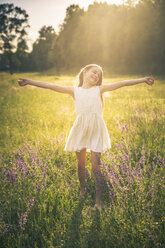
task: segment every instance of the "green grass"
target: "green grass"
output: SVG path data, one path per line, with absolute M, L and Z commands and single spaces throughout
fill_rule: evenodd
M 90 154 L 87 154 L 87 168 L 91 175 L 87 180 L 88 194 L 83 200 L 79 200 L 79 185 L 77 173 L 76 157 L 74 153 L 64 152 L 64 146 L 71 127 L 76 116 L 74 110 L 74 102 L 70 96 L 31 86 L 19 87 L 17 81 L 19 77 L 23 77 L 65 85 L 74 85 L 75 76 L 52 76 L 36 73 L 16 74 L 11 76 L 5 73 L 0 73 L 0 106 L 1 110 L 0 121 L 1 128 L 0 133 L 0 158 L 1 162 L 0 187 L 1 192 L 0 207 L 0 243 L 4 248 L 56 247 L 60 248 L 67 247 L 93 248 L 110 247 L 122 248 L 163 247 L 165 243 L 163 230 L 165 218 L 163 209 L 164 203 L 164 168 L 165 164 L 164 153 L 164 113 L 165 79 L 159 78 L 152 87 L 145 84 L 140 84 L 129 87 L 124 87 L 112 92 L 105 94 L 103 116 L 111 136 L 112 148 L 102 155 L 102 170 L 105 182 L 104 193 L 104 201 L 107 207 L 100 212 L 94 210 L 95 196 L 95 187 L 93 175 L 91 171 Z M 105 78 L 104 83 L 108 83 L 131 78 L 129 77 L 116 77 L 112 78 Z

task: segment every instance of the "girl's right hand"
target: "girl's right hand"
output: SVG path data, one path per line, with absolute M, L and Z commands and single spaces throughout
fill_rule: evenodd
M 148 85 L 152 85 L 154 82 L 154 78 L 152 77 L 145 77 L 145 81 Z
M 18 83 L 20 86 L 24 86 L 28 84 L 28 80 L 23 78 L 19 78 Z

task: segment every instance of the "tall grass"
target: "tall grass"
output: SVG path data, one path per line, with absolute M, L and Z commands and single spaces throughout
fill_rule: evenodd
M 86 180 L 88 193 L 84 199 L 79 199 L 79 184 L 77 175 L 76 158 L 75 153 L 64 152 L 64 146 L 70 129 L 76 116 L 74 110 L 74 103 L 71 97 L 47 90 L 30 86 L 19 87 L 17 83 L 18 77 L 32 78 L 41 81 L 55 82 L 64 85 L 73 85 L 74 76 L 50 76 L 34 73 L 9 76 L 8 74 L 0 73 L 0 85 L 1 91 L 0 95 L 1 107 L 0 123 L 1 127 L 0 134 L 1 139 L 0 162 L 0 188 L 1 192 L 0 205 L 0 246 L 7 248 L 59 247 L 57 248 L 70 247 L 90 248 L 113 247 L 120 248 L 165 247 L 163 230 L 165 218 L 164 213 L 164 169 L 165 165 L 164 150 L 164 79 L 157 80 L 152 87 L 144 84 L 128 87 L 124 87 L 115 91 L 105 94 L 103 115 L 111 137 L 112 148 L 102 155 L 101 167 L 104 178 L 104 195 L 105 209 L 99 212 L 94 209 L 95 197 L 95 186 L 90 161 L 90 154 L 87 154 L 87 168 L 90 175 Z M 105 83 L 127 79 L 118 77 L 114 78 L 105 78 Z

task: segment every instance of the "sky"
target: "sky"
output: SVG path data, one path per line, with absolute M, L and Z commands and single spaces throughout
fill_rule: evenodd
M 62 24 L 65 17 L 66 12 L 66 8 L 72 4 L 77 4 L 82 8 L 84 8 L 84 10 L 87 10 L 89 5 L 93 3 L 94 3 L 95 0 L 0 0 L 0 4 L 7 3 L 13 3 L 15 7 L 16 6 L 20 7 L 25 10 L 29 16 L 29 22 L 30 28 L 27 29 L 29 41 L 28 39 L 28 45 L 29 45 L 37 39 L 39 35 L 38 32 L 41 28 L 41 27 L 45 25 L 48 26 L 53 26 L 53 27 L 58 34 L 59 29 L 59 25 Z M 109 4 L 123 4 L 124 0 L 99 0 L 96 2 L 106 2 Z

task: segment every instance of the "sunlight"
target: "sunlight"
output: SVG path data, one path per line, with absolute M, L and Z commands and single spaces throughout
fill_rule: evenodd
M 125 4 L 123 3 L 127 1 L 125 0 L 102 0 L 97 2 L 107 2 L 109 4 L 114 4 L 118 5 L 121 4 Z
M 98 0 L 95 2 L 99 2 L 97 3 L 101 2 L 104 3 L 102 2 L 107 2 L 109 4 L 114 4 L 119 5 L 127 3 L 126 2 L 126 0 Z M 92 0 L 92 1 L 87 0 L 83 0 L 83 6 L 86 10 L 88 8 L 89 4 L 92 4 L 96 1 Z
M 82 7 L 86 9 L 87 9 L 89 5 L 95 3 L 93 2 L 98 2 L 98 3 L 102 2 L 102 3 L 106 2 L 108 4 L 114 4 L 118 5 L 127 4 L 127 1 L 129 0 L 82 0 L 84 1 L 79 1 L 80 8 L 81 7 Z M 134 4 L 138 3 L 139 0 L 135 0 L 131 2 L 134 2 Z M 73 2 L 75 2 L 74 0 Z

